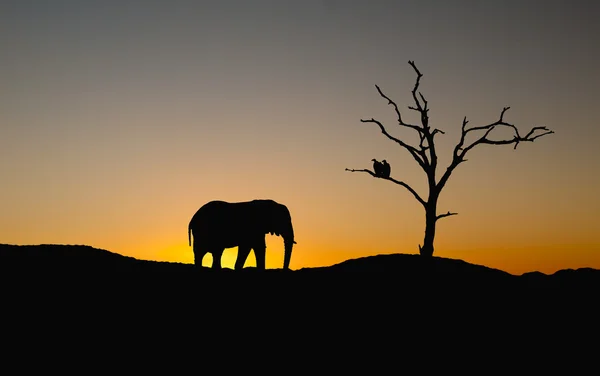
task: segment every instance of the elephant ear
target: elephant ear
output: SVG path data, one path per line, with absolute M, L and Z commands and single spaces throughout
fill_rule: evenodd
M 270 204 L 263 208 L 264 210 L 262 216 L 263 223 L 264 233 L 279 236 L 281 236 L 282 232 L 286 232 L 286 217 L 290 216 L 286 206 L 273 202 L 270 202 Z
M 279 236 L 280 234 L 277 227 L 278 226 L 278 222 L 274 213 L 269 213 L 269 214 L 265 219 L 265 224 L 264 222 L 265 228 L 265 234 L 269 234 Z

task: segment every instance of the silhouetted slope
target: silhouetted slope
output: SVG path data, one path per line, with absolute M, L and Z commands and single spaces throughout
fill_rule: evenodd
M 402 288 L 421 288 L 425 286 L 453 289 L 458 288 L 475 290 L 483 288 L 505 288 L 509 291 L 526 288 L 541 289 L 572 288 L 579 289 L 600 288 L 600 271 L 590 268 L 561 270 L 551 275 L 536 272 L 526 273 L 521 276 L 516 276 L 503 271 L 454 259 L 435 257 L 428 259 L 418 255 L 402 254 L 379 255 L 347 260 L 338 264 L 326 267 L 303 268 L 295 271 L 286 271 L 279 269 L 269 269 L 262 273 L 253 268 L 246 268 L 239 274 L 227 268 L 218 273 L 206 267 L 201 274 L 194 265 L 189 264 L 141 260 L 85 245 L 14 245 L 0 244 L 0 270 L 4 273 L 54 273 L 105 274 L 120 272 L 134 276 L 144 272 L 148 276 L 158 272 L 180 277 L 193 277 L 215 275 L 244 276 L 277 276 L 281 282 L 303 280 L 306 287 L 313 283 L 332 293 L 320 284 L 334 277 L 341 289 L 345 286 L 377 285 L 378 281 L 385 279 Z
M 362 272 L 393 273 L 407 275 L 431 275 L 435 274 L 456 275 L 470 275 L 474 277 L 502 279 L 508 280 L 515 277 L 507 272 L 479 265 L 471 264 L 461 260 L 436 257 L 431 258 L 427 258 L 414 254 L 386 254 L 347 260 L 329 267 L 309 268 L 313 270 L 328 270 L 338 272 Z
M 30 270 L 38 272 L 44 270 L 66 272 L 102 272 L 147 270 L 164 271 L 174 270 L 173 267 L 179 267 L 178 271 L 189 265 L 173 263 L 141 260 L 85 245 L 56 245 L 52 244 L 32 245 L 14 245 L 0 244 L 0 267 L 5 273 L 17 270 L 24 272 Z
M 561 271 L 549 277 L 541 273 L 519 276 L 458 260 L 435 258 L 427 261 L 420 256 L 399 254 L 372 256 L 345 261 L 329 267 L 307 268 L 293 271 L 244 269 L 240 274 L 228 268 L 216 273 L 205 267 L 200 273 L 193 265 L 139 260 L 103 250 L 81 245 L 49 245 L 27 246 L 0 245 L 0 262 L 4 334 L 15 332 L 14 338 L 29 344 L 49 340 L 43 351 L 53 350 L 64 358 L 64 341 L 82 351 L 104 344 L 125 346 L 124 353 L 149 345 L 162 349 L 177 337 L 176 342 L 187 345 L 192 341 L 221 349 L 231 341 L 238 345 L 245 339 L 251 339 L 253 348 L 265 342 L 285 350 L 317 345 L 321 354 L 329 354 L 349 347 L 353 350 L 342 365 L 354 366 L 354 359 L 379 346 L 395 352 L 392 357 L 397 366 L 397 351 L 403 343 L 421 352 L 437 348 L 459 350 L 464 357 L 465 344 L 499 354 L 502 363 L 514 357 L 514 343 L 523 345 L 523 354 L 539 351 L 542 342 L 555 348 L 562 343 L 571 348 L 579 343 L 587 343 L 596 322 L 595 297 L 600 275 L 598 270 L 589 269 Z M 94 361 L 105 364 L 115 357 L 101 353 Z M 572 333 L 583 333 L 583 340 L 561 339 Z M 551 287 L 570 286 L 562 295 Z M 499 345 L 507 349 L 508 355 L 497 351 Z M 580 294 L 583 284 L 592 289 Z M 376 362 L 386 357 L 379 351 Z M 527 288 L 534 277 L 535 288 Z

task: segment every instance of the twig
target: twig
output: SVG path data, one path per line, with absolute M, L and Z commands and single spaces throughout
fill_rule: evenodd
M 376 178 L 378 178 L 391 181 L 406 188 L 423 206 L 426 206 L 426 203 L 415 190 L 406 183 L 401 181 L 399 181 L 391 177 L 382 177 L 378 176 L 372 171 L 368 169 L 350 169 L 346 168 L 345 170 L 351 172 L 363 172 L 367 173 Z
M 438 215 L 436 218 L 436 221 L 443 218 L 455 215 L 458 215 L 458 213 L 448 211 L 447 213 Z

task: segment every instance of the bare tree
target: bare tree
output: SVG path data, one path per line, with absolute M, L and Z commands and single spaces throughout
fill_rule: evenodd
M 427 176 L 429 191 L 426 200 L 414 189 L 406 183 L 390 177 L 383 177 L 368 169 L 345 169 L 351 172 L 365 172 L 375 177 L 391 181 L 407 189 L 425 209 L 426 224 L 423 245 L 419 245 L 419 253 L 423 256 L 432 256 L 434 252 L 434 240 L 437 221 L 443 218 L 458 214 L 450 211 L 442 214 L 437 214 L 437 205 L 440 194 L 454 170 L 462 163 L 466 161 L 465 157 L 469 151 L 478 145 L 484 144 L 495 145 L 507 145 L 514 144 L 514 150 L 521 142 L 528 141 L 532 142 L 538 138 L 554 132 L 543 126 L 533 127 L 525 136 L 521 136 L 517 127 L 505 121 L 503 116 L 510 107 L 506 107 L 501 111 L 499 119 L 491 124 L 467 128 L 468 122 L 466 116 L 462 122 L 462 130 L 460 139 L 454 149 L 451 162 L 439 180 L 436 182 L 436 170 L 438 166 L 438 159 L 434 139 L 437 134 L 444 134 L 444 131 L 430 126 L 428 112 L 428 103 L 424 96 L 418 91 L 420 80 L 423 76 L 416 66 L 413 61 L 408 61 L 417 75 L 415 86 L 412 91 L 412 95 L 415 105 L 408 108 L 419 113 L 420 117 L 420 125 L 409 124 L 404 121 L 396 103 L 383 93 L 379 86 L 375 85 L 380 96 L 387 100 L 389 105 L 393 105 L 399 125 L 412 129 L 418 133 L 420 141 L 418 146 L 413 146 L 389 134 L 381 122 L 372 118 L 367 120 L 361 119 L 362 123 L 373 123 L 377 125 L 385 136 L 398 144 L 407 151 L 423 170 Z M 512 138 L 496 140 L 488 138 L 494 129 L 505 126 L 515 132 Z M 472 132 L 479 132 L 480 137 L 465 145 L 465 137 Z

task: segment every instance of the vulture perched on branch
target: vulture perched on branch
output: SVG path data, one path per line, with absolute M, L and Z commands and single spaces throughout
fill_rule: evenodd
M 385 160 L 383 160 L 382 163 L 382 172 L 381 170 L 382 177 L 387 178 L 391 177 L 390 176 L 391 171 L 391 167 L 389 163 Z
M 375 174 L 377 177 L 381 177 L 383 172 L 383 166 L 382 162 L 377 161 L 376 159 L 372 159 L 373 163 L 373 167 Z

